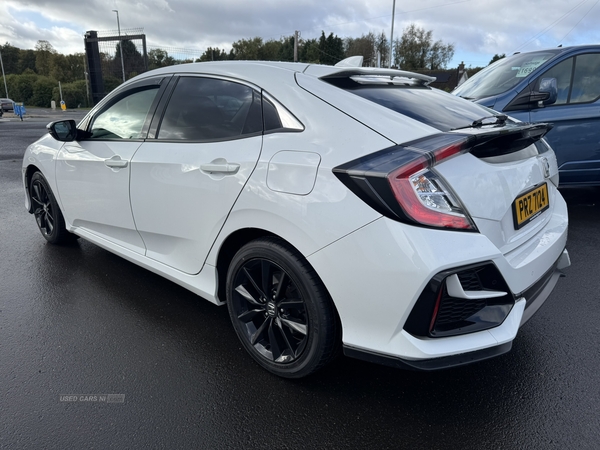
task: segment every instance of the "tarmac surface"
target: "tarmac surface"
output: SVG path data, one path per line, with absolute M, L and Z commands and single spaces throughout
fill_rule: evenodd
M 430 373 L 402 371 L 341 357 L 319 373 L 297 382 L 271 376 L 253 362 L 238 343 L 225 308 L 215 306 L 172 283 L 83 240 L 67 247 L 48 246 L 37 229 L 34 218 L 25 211 L 21 175 L 21 160 L 25 147 L 45 132 L 46 118 L 54 120 L 55 115 L 19 121 L 0 119 L 0 449 L 244 448 L 309 449 L 315 448 L 506 449 L 596 449 L 600 446 L 600 257 L 600 188 L 563 189 L 570 211 L 570 234 L 568 243 L 572 264 L 545 305 L 521 330 L 509 354 L 465 367 Z

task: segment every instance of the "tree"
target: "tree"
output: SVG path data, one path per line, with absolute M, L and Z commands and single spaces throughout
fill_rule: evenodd
M 28 69 L 35 72 L 36 66 L 36 51 L 29 49 L 25 50 L 21 49 L 20 52 L 18 64 L 18 70 L 16 73 L 22 74 Z
M 299 61 L 311 63 L 320 63 L 320 55 L 319 42 L 315 39 L 310 39 L 302 42 L 299 49 Z
M 167 66 L 172 65 L 176 63 L 174 58 L 170 56 L 166 50 L 158 49 L 153 49 L 148 52 L 148 69 L 150 70 Z
M 319 40 L 320 62 L 323 64 L 333 65 L 344 59 L 344 47 L 343 40 L 336 35 L 335 37 L 332 33 L 326 38 L 323 30 Z
M 454 55 L 454 44 L 445 44 L 440 40 L 433 42 L 431 30 L 427 31 L 413 24 L 404 29 L 400 39 L 395 40 L 394 45 L 395 54 L 394 59 L 394 65 L 406 70 L 428 69 L 433 70 L 444 68 Z
M 7 42 L 1 47 L 0 52 L 2 56 L 5 74 L 20 74 L 19 68 L 19 64 L 20 48 L 14 47 Z
M 294 62 L 294 40 L 295 40 L 294 36 L 289 36 L 281 39 L 280 42 L 280 51 L 277 60 L 281 61 L 285 61 Z
M 226 51 L 218 48 L 218 47 L 213 48 L 209 46 L 206 50 L 196 62 L 217 61 L 228 60 L 229 56 Z
M 259 49 L 257 59 L 269 61 L 276 61 L 280 60 L 280 56 L 282 48 L 282 42 L 277 40 L 270 40 L 265 42 Z
M 380 35 L 376 39 L 376 48 L 381 56 L 381 63 L 382 67 L 387 67 L 389 63 L 389 58 L 390 44 L 384 31 L 382 31 Z
M 134 42 L 128 39 L 124 39 L 116 44 L 116 51 L 114 60 L 113 71 L 114 74 L 122 74 L 121 59 L 121 44 L 122 42 L 124 66 L 126 79 L 132 78 L 134 76 L 145 71 L 145 66 L 143 57 L 139 51 L 138 51 Z
M 499 54 L 495 54 L 491 60 L 488 65 L 492 64 L 497 61 L 501 59 L 505 58 L 506 55 L 504 53 L 500 55 Z
M 46 40 L 38 40 L 35 47 L 36 55 L 36 61 L 35 65 L 36 71 L 39 75 L 49 76 L 52 65 L 52 61 L 53 57 L 57 52 L 50 43 Z
M 232 46 L 232 51 L 233 59 L 240 60 L 259 60 L 259 52 L 263 44 L 262 38 L 256 37 L 252 39 L 242 39 L 233 43 Z
M 69 83 L 78 80 L 85 80 L 85 55 L 82 53 L 77 53 L 75 54 L 65 55 L 59 54 L 55 54 L 52 60 L 50 74 L 54 79 L 63 83 Z

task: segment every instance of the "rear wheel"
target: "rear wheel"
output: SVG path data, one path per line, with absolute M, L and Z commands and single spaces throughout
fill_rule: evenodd
M 233 259 L 227 275 L 227 300 L 230 316 L 235 330 L 244 347 L 259 364 L 276 375 L 289 378 L 300 378 L 316 371 L 336 356 L 339 344 L 338 325 L 332 302 L 320 279 L 302 255 L 278 238 L 262 238 L 251 242 L 240 249 Z
M 32 203 L 34 215 L 39 229 L 44 238 L 50 243 L 55 244 L 61 244 L 71 242 L 78 237 L 66 231 L 64 219 L 56 200 L 46 180 L 40 172 L 35 172 L 31 178 L 29 189 L 30 196 Z

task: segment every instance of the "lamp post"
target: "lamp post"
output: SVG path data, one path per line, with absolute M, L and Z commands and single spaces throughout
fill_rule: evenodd
M 121 39 L 120 29 L 119 14 L 118 10 L 111 10 L 116 13 L 117 19 L 118 30 L 119 42 L 121 57 L 122 74 L 123 82 L 125 82 L 125 76 L 124 63 L 123 42 Z
M 9 97 L 7 87 L 6 78 L 3 65 L 2 56 L 0 51 L 0 65 L 2 70 L 2 74 L 4 81 L 5 93 L 7 98 Z
M 393 50 L 393 38 L 394 26 L 395 8 L 396 0 L 393 0 L 393 8 L 391 25 L 390 46 L 389 64 L 388 68 L 391 68 L 392 64 Z

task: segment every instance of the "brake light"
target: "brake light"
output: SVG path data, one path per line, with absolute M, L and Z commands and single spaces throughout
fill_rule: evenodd
M 390 148 L 335 168 L 334 173 L 356 194 L 381 213 L 396 220 L 419 225 L 431 227 L 472 231 L 477 229 L 458 199 L 440 177 L 431 169 L 438 163 L 468 150 L 468 136 L 453 134 L 440 134 L 405 145 Z
M 431 158 L 423 156 L 414 163 L 400 168 L 388 175 L 388 180 L 397 200 L 408 215 L 417 222 L 429 226 L 470 230 L 475 228 L 460 204 L 452 194 L 449 188 L 444 185 L 443 181 L 427 168 L 437 163 L 461 153 L 463 149 L 463 140 L 440 148 L 430 151 Z

